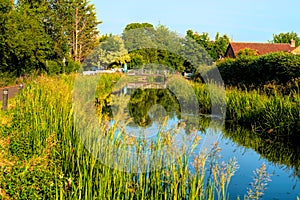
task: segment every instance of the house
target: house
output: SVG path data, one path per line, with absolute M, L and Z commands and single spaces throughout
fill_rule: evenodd
M 291 39 L 291 43 L 264 43 L 244 42 L 230 42 L 227 48 L 225 55 L 225 57 L 235 58 L 240 51 L 244 49 L 251 49 L 255 51 L 256 51 L 257 55 L 261 55 L 270 53 L 275 52 L 285 52 L 297 54 L 300 54 L 300 46 L 296 47 L 295 46 L 295 41 Z

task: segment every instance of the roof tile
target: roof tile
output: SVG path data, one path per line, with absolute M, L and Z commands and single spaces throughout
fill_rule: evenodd
M 242 42 L 231 42 L 230 44 L 233 50 L 235 55 L 241 50 L 247 48 L 249 48 L 255 50 L 260 55 L 267 54 L 273 52 L 279 52 L 281 51 L 286 52 L 290 52 L 294 50 L 295 48 L 296 47 L 291 47 L 291 45 L 287 43 L 260 43 Z

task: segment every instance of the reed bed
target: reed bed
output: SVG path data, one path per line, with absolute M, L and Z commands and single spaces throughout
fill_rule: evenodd
M 267 95 L 268 91 L 254 90 L 248 91 L 244 89 L 243 90 L 235 88 L 228 88 L 226 91 L 226 120 L 237 125 L 240 125 L 252 130 L 284 136 L 290 136 L 299 137 L 300 123 L 299 125 L 300 117 L 300 98 L 298 90 L 291 90 L 289 94 L 284 95 L 273 90 L 273 95 Z M 200 105 L 200 111 L 204 114 L 209 114 L 211 111 L 211 105 L 220 103 L 223 100 L 218 98 L 210 99 L 210 93 L 206 85 L 195 83 L 191 83 L 194 89 Z

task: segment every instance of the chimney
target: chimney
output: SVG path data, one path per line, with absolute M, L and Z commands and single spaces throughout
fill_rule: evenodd
M 291 39 L 290 42 L 291 47 L 295 47 L 296 45 L 296 41 L 293 39 Z

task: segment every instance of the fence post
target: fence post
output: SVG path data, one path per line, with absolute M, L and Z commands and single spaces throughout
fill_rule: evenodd
M 4 89 L 3 92 L 3 103 L 2 110 L 5 111 L 7 110 L 8 100 L 8 89 Z

